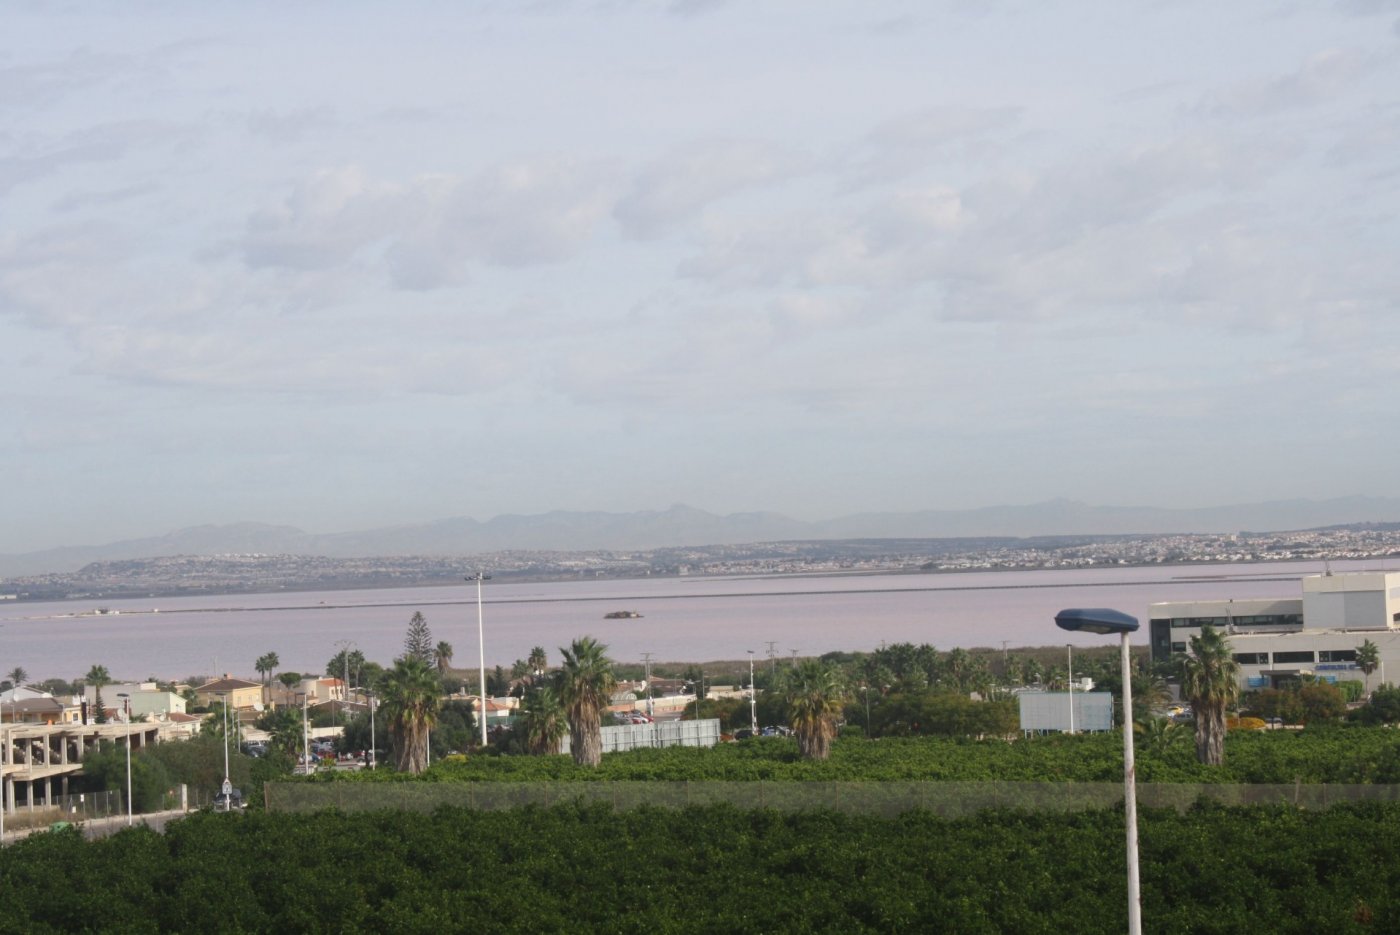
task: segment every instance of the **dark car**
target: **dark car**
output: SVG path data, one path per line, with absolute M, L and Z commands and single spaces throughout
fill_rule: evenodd
M 227 796 L 221 791 L 214 796 L 213 807 L 215 811 L 226 812 L 247 808 L 239 789 L 233 789 Z

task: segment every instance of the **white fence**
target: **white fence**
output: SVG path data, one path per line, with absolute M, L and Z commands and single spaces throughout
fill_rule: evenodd
M 1113 729 L 1113 695 L 1108 692 L 1074 693 L 1054 692 L 1024 692 L 1019 694 L 1020 726 L 1023 731 L 1071 731 L 1070 704 L 1073 700 L 1073 730 L 1079 732 L 1107 731 Z
M 644 748 L 678 746 L 711 747 L 716 745 L 720 738 L 720 722 L 717 718 L 694 721 L 663 721 L 640 724 L 606 726 L 602 727 L 602 751 L 608 753 Z M 571 752 L 570 738 L 566 735 L 562 740 L 560 752 L 566 754 Z

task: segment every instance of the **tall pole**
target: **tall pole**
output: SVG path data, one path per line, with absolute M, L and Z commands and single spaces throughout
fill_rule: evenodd
M 303 691 L 303 774 L 309 774 L 311 770 L 311 763 L 309 753 L 309 735 L 308 702 L 309 693 Z
M 229 775 L 230 771 L 229 766 L 228 729 L 229 729 L 228 720 L 228 693 L 223 693 L 224 745 L 224 755 L 225 763 L 224 780 L 226 784 L 229 782 Z
M 479 646 L 480 726 L 480 742 L 484 748 L 487 743 L 487 730 L 486 726 L 487 710 L 487 700 L 484 651 L 484 623 L 482 589 L 484 580 L 488 580 L 490 576 L 478 571 L 474 576 L 470 576 L 465 580 L 475 580 L 477 585 L 478 626 Z
M 642 654 L 644 658 L 645 670 L 645 678 L 647 689 L 647 714 L 649 718 L 654 718 L 653 695 L 651 680 L 651 659 L 652 653 L 648 652 Z
M 749 691 L 751 715 L 751 729 L 756 736 L 758 731 L 756 712 L 756 695 L 754 671 L 754 650 L 748 650 L 750 669 L 750 682 Z
M 371 743 L 368 760 L 368 765 L 372 771 L 375 767 L 375 748 L 376 744 L 375 727 L 375 696 L 370 692 L 366 691 L 371 718 Z
M 1122 670 L 1124 718 L 1123 732 L 1124 742 L 1124 773 L 1128 891 L 1129 935 L 1141 935 L 1141 907 L 1135 786 L 1135 774 L 1129 632 L 1121 632 L 1121 664 Z
M 1075 733 L 1074 722 L 1073 683 L 1072 656 L 1072 645 L 1067 644 L 1067 681 L 1069 705 L 1069 734 Z
M 126 723 L 126 769 L 127 823 L 128 827 L 133 826 L 132 774 L 131 767 L 131 742 L 130 725 L 131 724 L 129 693 L 119 693 L 118 697 L 122 697 Z

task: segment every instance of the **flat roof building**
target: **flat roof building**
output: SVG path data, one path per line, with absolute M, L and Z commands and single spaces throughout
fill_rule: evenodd
M 1163 602 L 1150 605 L 1149 639 L 1152 661 L 1167 661 L 1186 653 L 1191 639 L 1207 624 L 1226 634 L 1240 668 L 1243 688 L 1266 688 L 1307 675 L 1334 682 L 1343 679 L 1366 679 L 1356 663 L 1356 650 L 1368 639 L 1379 648 L 1381 680 L 1388 662 L 1393 674 L 1400 673 L 1400 572 L 1361 572 L 1303 577 L 1301 598 Z

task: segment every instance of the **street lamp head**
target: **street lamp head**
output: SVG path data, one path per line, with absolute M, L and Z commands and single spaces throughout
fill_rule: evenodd
M 1061 611 L 1055 618 L 1056 625 L 1067 631 L 1082 631 L 1100 634 L 1121 634 L 1134 632 L 1139 629 L 1139 621 L 1134 617 L 1120 611 L 1104 608 L 1075 608 Z

